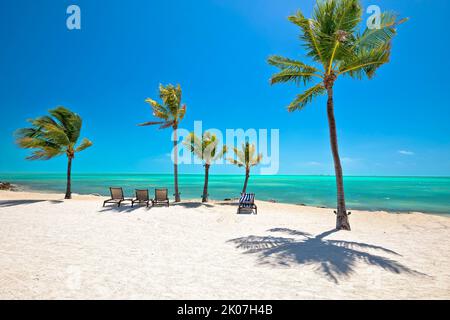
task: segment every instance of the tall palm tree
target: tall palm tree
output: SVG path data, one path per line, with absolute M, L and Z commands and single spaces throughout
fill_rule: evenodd
M 202 202 L 208 202 L 208 191 L 209 171 L 211 164 L 223 157 L 227 150 L 227 147 L 218 148 L 219 141 L 215 135 L 208 132 L 205 132 L 201 138 L 197 136 L 192 132 L 183 142 L 184 145 L 188 147 L 191 152 L 204 162 L 205 172 L 204 188 L 203 189 Z
M 160 104 L 152 99 L 148 98 L 144 101 L 151 105 L 153 111 L 153 115 L 162 121 L 153 121 L 140 124 L 140 126 L 160 125 L 159 129 L 163 129 L 172 127 L 173 131 L 174 173 L 175 202 L 181 202 L 178 184 L 178 138 L 177 131 L 180 121 L 184 118 L 186 111 L 186 105 L 181 105 L 182 95 L 182 91 L 180 85 L 174 86 L 170 84 L 166 86 L 160 85 L 159 88 L 159 94 L 162 104 Z
M 407 19 L 398 20 L 395 14 L 387 12 L 382 14 L 379 28 L 367 28 L 362 32 L 358 32 L 358 26 L 362 19 L 362 8 L 359 0 L 330 0 L 326 1 L 317 1 L 311 19 L 306 18 L 300 11 L 295 15 L 287 18 L 300 28 L 300 36 L 307 56 L 313 61 L 313 65 L 279 56 L 271 56 L 268 60 L 269 64 L 278 67 L 281 71 L 271 77 L 271 84 L 290 82 L 306 85 L 316 78 L 319 82 L 298 95 L 287 108 L 290 112 L 301 110 L 318 96 L 328 94 L 327 109 L 331 147 L 334 163 L 337 188 L 337 218 L 336 229 L 341 230 L 350 230 L 344 194 L 343 174 L 339 154 L 334 113 L 333 88 L 337 79 L 342 76 L 349 76 L 360 80 L 365 76 L 372 78 L 379 67 L 388 62 L 391 54 L 391 42 L 396 33 L 396 27 Z
M 63 107 L 58 107 L 49 111 L 50 116 L 44 116 L 34 119 L 27 120 L 32 124 L 32 127 L 19 129 L 16 133 L 17 137 L 17 144 L 21 147 L 27 149 L 35 149 L 30 156 L 26 158 L 29 160 L 48 160 L 65 153 L 68 159 L 67 176 L 67 182 L 65 199 L 71 199 L 71 175 L 72 163 L 76 153 L 80 152 L 92 146 L 92 142 L 85 137 L 78 146 L 76 146 L 79 138 L 82 126 L 82 120 L 79 115 Z
M 242 144 L 242 149 L 240 150 L 235 147 L 232 149 L 237 159 L 230 158 L 228 159 L 231 163 L 240 167 L 245 167 L 245 180 L 243 188 L 242 193 L 246 192 L 248 182 L 250 175 L 250 171 L 251 167 L 258 165 L 261 161 L 263 157 L 262 153 L 255 156 L 255 145 L 251 144 L 248 141 Z

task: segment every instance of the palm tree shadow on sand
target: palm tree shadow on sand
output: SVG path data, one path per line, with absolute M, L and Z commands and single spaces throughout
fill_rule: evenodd
M 411 269 L 390 258 L 384 257 L 380 255 L 371 254 L 361 250 L 377 250 L 383 253 L 397 256 L 401 255 L 391 250 L 379 246 L 356 242 L 337 240 L 327 240 L 326 237 L 336 232 L 336 230 L 331 230 L 315 236 L 304 232 L 285 228 L 275 228 L 267 231 L 274 233 L 283 233 L 292 237 L 258 236 L 250 236 L 233 239 L 228 241 L 235 244 L 238 249 L 242 249 L 247 254 L 259 254 L 259 264 L 268 264 L 276 266 L 290 266 L 296 264 L 301 264 L 308 265 L 312 264 L 317 265 L 317 271 L 323 274 L 331 281 L 338 283 L 340 279 L 348 278 L 354 273 L 357 262 L 363 262 L 369 265 L 376 266 L 390 272 L 398 274 L 403 273 L 425 276 L 424 274 Z
M 49 202 L 53 204 L 57 204 L 64 203 L 64 201 L 60 200 L 3 200 L 1 201 L 0 202 L 0 207 L 9 207 L 25 205 L 29 205 L 42 202 Z

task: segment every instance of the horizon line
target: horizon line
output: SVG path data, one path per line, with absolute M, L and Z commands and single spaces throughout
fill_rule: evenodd
M 344 177 L 386 177 L 411 178 L 450 178 L 450 175 L 382 175 L 370 175 L 364 174 L 358 175 L 350 174 L 348 175 L 344 175 Z M 71 174 L 78 174 L 93 175 L 95 174 L 108 175 L 108 174 L 115 175 L 172 175 L 174 174 L 169 172 L 161 173 L 137 172 L 74 172 Z M 270 177 L 279 176 L 315 176 L 332 177 L 336 176 L 332 174 L 283 174 L 265 175 L 254 173 L 253 176 L 266 176 Z M 0 172 L 0 175 L 27 174 L 54 174 L 65 175 L 65 173 L 59 172 L 54 172 L 48 171 L 50 172 Z M 243 174 L 237 173 L 221 173 L 211 174 L 210 172 L 210 176 L 239 176 Z M 178 176 L 185 175 L 189 176 L 200 175 L 204 176 L 204 173 L 179 173 Z

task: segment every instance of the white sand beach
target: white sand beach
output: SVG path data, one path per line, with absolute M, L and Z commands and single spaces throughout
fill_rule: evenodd
M 330 209 L 260 202 L 258 215 L 236 214 L 236 206 L 231 202 L 218 202 L 205 205 L 194 202 L 185 202 L 169 207 L 131 208 L 128 204 L 121 208 L 113 207 L 102 208 L 102 197 L 76 195 L 74 200 L 62 200 L 63 195 L 0 191 L 0 299 L 450 299 L 450 217 L 414 213 L 408 214 L 356 211 L 350 216 L 353 232 L 334 232 L 335 217 Z

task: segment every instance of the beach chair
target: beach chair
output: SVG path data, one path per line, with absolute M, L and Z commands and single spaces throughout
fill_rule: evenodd
M 152 200 L 149 197 L 149 193 L 147 189 L 144 190 L 135 190 L 136 194 L 136 198 L 132 200 L 132 206 L 133 208 L 135 203 L 142 204 L 140 203 L 145 203 L 148 208 Z
M 120 207 L 121 203 L 125 201 L 131 201 L 132 203 L 132 199 L 125 199 L 124 196 L 123 189 L 121 188 L 115 188 L 111 187 L 110 190 L 111 195 L 111 199 L 105 200 L 103 204 L 103 208 L 107 203 L 111 203 L 118 204 L 118 207 Z
M 168 190 L 169 189 L 155 189 L 155 199 L 152 201 L 153 205 L 158 204 L 166 204 L 169 208 Z
M 243 193 L 240 198 L 239 203 L 238 214 L 240 213 L 241 209 L 251 209 L 252 211 L 255 210 L 255 214 L 257 214 L 257 207 L 254 202 L 255 198 L 255 194 L 251 193 Z

